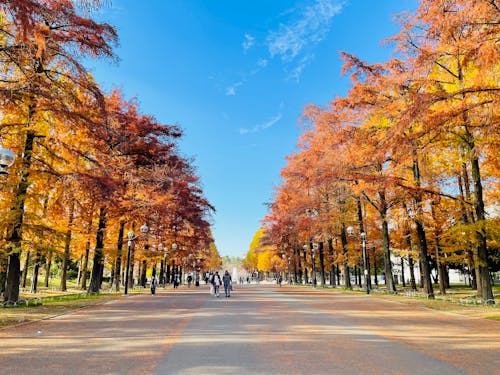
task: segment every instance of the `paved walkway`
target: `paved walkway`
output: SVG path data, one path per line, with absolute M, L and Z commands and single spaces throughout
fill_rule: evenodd
M 442 374 L 500 374 L 500 323 L 419 309 L 362 295 L 348 295 L 298 288 L 253 285 L 238 287 L 231 298 L 216 298 L 208 294 L 207 287 L 172 290 L 154 295 L 133 296 L 52 319 L 0 331 L 0 374 Z

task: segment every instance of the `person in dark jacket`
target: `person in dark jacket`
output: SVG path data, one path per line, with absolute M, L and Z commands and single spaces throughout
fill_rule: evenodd
M 212 282 L 211 280 L 213 286 L 214 294 L 217 297 L 219 297 L 219 289 L 222 283 L 220 276 L 218 273 L 218 271 L 216 271 L 212 278 Z
M 157 278 L 154 276 L 152 276 L 151 281 L 150 287 L 151 289 L 151 294 L 154 295 L 156 290 L 156 288 L 158 284 Z
M 223 276 L 222 280 L 224 287 L 225 292 L 225 296 L 226 298 L 230 297 L 230 293 L 232 289 L 232 282 L 231 277 L 228 271 L 226 270 Z

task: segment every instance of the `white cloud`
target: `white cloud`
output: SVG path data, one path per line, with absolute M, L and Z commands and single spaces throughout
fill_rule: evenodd
M 225 91 L 225 95 L 228 96 L 232 96 L 236 95 L 236 89 L 243 84 L 243 81 L 238 81 L 240 82 L 237 82 L 231 86 L 226 87 Z
M 257 66 L 261 67 L 262 68 L 266 67 L 268 65 L 268 61 L 269 60 L 265 59 L 262 58 L 257 61 Z
M 287 78 L 295 80 L 295 81 L 299 83 L 302 72 L 307 65 L 314 59 L 314 55 L 310 54 L 303 57 L 293 68 Z
M 308 6 L 301 11 L 299 17 L 287 23 L 281 23 L 278 30 L 270 31 L 266 39 L 267 47 L 271 58 L 278 57 L 285 63 L 295 65 L 290 76 L 296 80 L 298 80 L 302 71 L 308 63 L 312 62 L 312 55 L 310 51 L 326 37 L 330 29 L 332 18 L 343 10 L 343 2 L 340 0 L 316 0 L 313 4 Z
M 244 36 L 245 40 L 243 41 L 242 46 L 245 52 L 254 46 L 255 42 L 255 38 L 249 34 L 245 34 Z
M 330 28 L 332 18 L 342 10 L 343 5 L 337 1 L 331 0 L 316 0 L 314 4 L 307 7 L 302 13 L 300 18 L 288 24 L 280 24 L 279 30 L 270 32 L 267 38 L 267 44 L 271 57 L 279 56 L 283 61 L 290 61 L 296 57 L 307 47 L 318 44 L 325 38 Z
M 262 123 L 257 125 L 252 128 L 240 128 L 238 132 L 242 135 L 253 133 L 256 133 L 269 128 L 271 127 L 281 120 L 283 114 L 279 113 L 277 115 Z

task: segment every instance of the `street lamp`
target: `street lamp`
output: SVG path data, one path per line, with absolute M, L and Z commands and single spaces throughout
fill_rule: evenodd
M 0 147 L 0 175 L 6 175 L 9 173 L 7 170 L 14 162 L 15 157 L 13 152 L 11 150 L 4 148 Z
M 361 231 L 360 235 L 362 244 L 362 254 L 364 270 L 365 282 L 365 286 L 366 294 L 370 294 L 369 276 L 370 277 L 369 273 L 368 260 L 366 246 L 366 233 Z M 347 232 L 349 236 L 353 237 L 354 235 L 354 229 L 352 226 L 348 226 L 350 227 L 347 227 Z
M 129 275 L 131 250 L 133 242 L 139 237 L 147 234 L 149 230 L 149 227 L 145 224 L 140 227 L 141 234 L 135 235 L 134 231 L 129 231 L 127 235 L 128 239 L 127 258 L 126 270 L 125 283 L 125 290 L 124 294 L 127 295 L 128 293 Z

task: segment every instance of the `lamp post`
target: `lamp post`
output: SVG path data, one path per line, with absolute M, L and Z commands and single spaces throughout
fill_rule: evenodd
M 125 289 L 124 294 L 127 295 L 128 293 L 129 278 L 130 262 L 131 250 L 133 242 L 139 237 L 147 234 L 149 230 L 149 227 L 145 224 L 140 227 L 141 234 L 135 235 L 134 231 L 129 231 L 127 235 L 128 239 L 127 256 L 126 270 L 125 283 Z
M 4 148 L 0 147 L 0 175 L 8 175 L 9 171 L 8 173 L 7 167 L 8 169 L 14 162 L 15 157 L 13 152 L 11 150 Z

